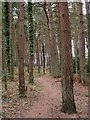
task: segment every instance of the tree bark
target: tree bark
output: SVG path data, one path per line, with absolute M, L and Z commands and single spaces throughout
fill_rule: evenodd
M 4 80 L 5 91 L 6 90 L 7 92 L 7 83 L 6 70 L 6 49 L 5 51 L 6 47 L 6 43 L 5 36 L 5 30 L 4 32 L 5 28 L 5 24 L 4 20 L 6 19 L 2 18 L 3 22 L 2 27 L 2 38 L 1 36 L 2 40 L 2 80 Z M 5 8 L 3 7 L 5 7 L 3 2 L 2 6 L 3 16 L 6 15 L 4 13 L 5 11 L 4 10 Z
M 61 23 L 60 18 L 60 11 L 59 7 L 60 9 L 59 4 L 61 2 L 57 2 L 57 8 L 58 20 L 58 32 L 59 30 L 58 35 L 58 41 L 59 53 L 59 58 L 60 70 L 61 72 L 61 46 L 60 33 L 60 27 L 61 29 L 60 25 L 61 25 L 60 21 Z
M 34 34 L 33 23 L 33 17 L 32 13 L 33 15 L 32 10 L 32 3 L 30 2 L 28 2 L 28 14 L 29 28 L 29 51 L 30 55 L 29 66 L 29 83 L 33 84 L 34 82 L 33 68 L 33 64 L 34 54 L 34 40 L 33 42 L 34 38 Z
M 82 82 L 85 83 L 85 43 L 84 30 L 83 16 L 82 9 L 82 2 L 78 2 L 77 4 L 78 16 L 78 30 L 79 44 L 79 50 L 80 64 L 80 73 Z
M 20 8 L 19 15 L 19 23 L 18 30 L 19 28 L 18 33 L 19 33 L 18 36 L 19 36 L 18 39 L 18 52 L 19 66 L 19 93 L 20 97 L 25 97 L 25 86 L 24 71 L 24 38 L 25 40 L 24 35 L 24 2 L 20 2 L 18 3 L 19 5 L 19 10 Z
M 5 47 L 7 49 L 5 49 L 6 63 L 6 69 L 10 80 L 10 74 L 11 76 L 10 71 L 10 32 L 9 31 L 10 27 L 9 24 L 10 26 L 9 15 L 9 4 L 10 3 L 6 2 L 4 4 L 4 13 L 3 11 L 4 15 L 4 24 L 3 28 L 4 26 L 4 30 L 5 44 L 6 44 Z
M 52 54 L 51 45 L 50 31 L 49 20 L 49 16 L 48 16 L 46 8 L 47 4 L 45 2 L 43 8 L 43 9 L 45 13 L 46 19 L 47 30 L 46 33 L 46 42 L 45 40 L 47 49 L 48 54 L 49 64 L 49 72 L 51 75 L 51 54 L 52 56 L 51 52 Z
M 38 73 L 40 73 L 40 58 L 39 54 L 40 50 L 39 47 L 40 49 L 40 44 L 39 40 L 40 34 L 39 34 L 36 39 L 36 57 L 37 61 Z
M 77 19 L 77 14 L 76 3 L 73 2 L 72 4 L 73 14 L 73 22 L 74 36 L 74 42 L 73 40 L 74 44 L 74 48 L 75 58 L 75 71 L 76 75 L 78 72 L 78 33 L 77 22 L 78 24 Z
M 73 114 L 71 113 L 76 113 L 76 108 L 74 99 L 73 86 L 73 78 L 72 63 L 72 52 L 71 47 L 70 32 L 70 24 L 69 20 L 68 7 L 68 3 L 66 2 L 60 2 L 59 5 L 60 9 L 59 7 L 60 11 L 60 21 L 61 25 L 59 26 L 61 26 L 60 31 L 61 31 L 60 33 L 61 35 L 60 36 L 62 49 L 61 47 L 61 65 L 62 67 L 61 66 L 62 74 L 62 111 L 66 113 Z
M 13 40 L 13 22 L 12 9 L 13 5 L 12 7 L 13 3 L 11 1 L 10 3 L 10 40 L 11 52 L 10 50 L 11 63 L 10 67 L 11 73 L 11 78 L 12 82 L 14 79 L 14 48 L 13 43 L 14 45 Z
M 42 43 L 42 49 L 43 61 L 43 74 L 45 74 L 45 46 L 43 42 Z
M 49 20 L 49 24 L 50 34 L 50 38 L 51 52 L 51 66 L 52 76 L 56 78 L 60 76 L 60 72 L 59 63 L 59 59 L 57 49 L 56 39 L 54 29 L 54 23 L 52 13 L 51 3 L 48 3 L 48 14 L 49 18 L 48 16 Z
M 86 8 L 87 20 L 88 33 L 88 71 L 90 74 L 90 2 L 86 2 Z

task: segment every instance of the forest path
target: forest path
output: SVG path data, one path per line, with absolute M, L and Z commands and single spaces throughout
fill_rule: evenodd
M 40 118 L 44 118 L 53 117 L 52 115 L 52 111 L 56 106 L 56 105 L 60 106 L 61 101 L 60 100 L 61 93 L 60 89 L 58 89 L 55 83 L 56 82 L 52 80 L 54 79 L 48 79 L 51 78 L 47 76 L 49 75 L 44 75 L 44 76 L 37 79 L 36 81 L 42 88 L 42 89 L 39 94 L 40 94 L 39 98 L 40 97 L 38 101 L 35 101 L 35 103 L 30 108 L 25 115 L 23 112 L 23 117 L 28 118 L 35 118 L 33 117 L 38 118 L 36 117 Z M 60 83 L 58 86 L 59 88 Z
M 75 95 L 76 105 L 78 108 L 77 107 L 78 113 L 78 114 L 71 115 L 65 114 L 60 111 L 61 107 L 61 91 L 62 93 L 61 88 L 61 84 L 60 79 L 58 80 L 53 78 L 48 75 L 43 75 L 45 76 L 42 76 L 38 78 L 37 77 L 36 83 L 42 87 L 42 88 L 39 94 L 39 97 L 28 110 L 29 111 L 23 111 L 22 113 L 22 117 L 25 118 L 77 118 L 81 116 L 82 117 L 87 117 L 87 106 L 88 98 L 84 96 L 88 93 L 87 92 L 86 88 L 85 88 L 81 85 L 77 84 L 77 87 L 75 87 Z M 84 93 L 81 92 L 84 91 Z

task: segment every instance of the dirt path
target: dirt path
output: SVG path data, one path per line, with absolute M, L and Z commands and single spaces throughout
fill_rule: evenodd
M 61 107 L 61 82 L 56 82 L 56 79 L 54 79 L 51 77 L 47 75 L 46 75 L 42 77 L 41 77 L 36 80 L 36 83 L 39 85 L 41 85 L 41 89 L 42 88 L 39 94 L 39 97 L 28 110 L 29 111 L 24 111 L 20 114 L 22 114 L 22 118 L 74 118 L 83 117 L 87 117 L 87 113 L 88 99 L 87 95 L 88 93 L 87 88 L 83 87 L 83 86 L 76 83 L 74 87 L 75 97 L 76 104 L 77 108 L 78 114 L 71 115 L 65 114 L 60 111 Z

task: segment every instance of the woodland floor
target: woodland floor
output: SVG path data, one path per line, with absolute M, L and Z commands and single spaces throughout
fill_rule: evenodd
M 59 77 L 59 79 L 55 79 L 53 78 L 48 74 L 44 75 L 43 75 L 35 77 L 35 84 L 33 85 L 28 85 L 27 94 L 27 98 L 24 98 L 22 99 L 18 97 L 18 81 L 16 80 L 13 82 L 9 82 L 8 84 L 9 89 L 7 93 L 7 95 L 3 89 L 3 117 L 14 118 L 87 118 L 88 116 L 88 89 L 87 87 L 82 85 L 83 84 L 75 83 L 74 82 L 74 87 L 75 101 L 77 109 L 77 114 L 70 115 L 68 114 L 64 114 L 64 113 L 60 111 L 62 103 L 61 91 L 61 81 Z

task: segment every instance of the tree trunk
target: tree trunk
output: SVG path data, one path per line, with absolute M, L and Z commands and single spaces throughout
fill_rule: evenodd
M 73 2 L 72 6 L 73 8 L 73 22 L 74 36 L 74 46 L 75 60 L 75 72 L 77 75 L 78 71 L 78 35 L 77 22 L 77 14 L 76 3 Z
M 46 23 L 47 27 L 46 36 L 46 40 L 45 40 L 48 54 L 49 64 L 49 72 L 51 75 L 51 54 L 52 56 L 51 52 L 52 54 L 51 45 L 50 31 L 49 21 L 49 17 L 46 10 L 46 5 L 48 4 L 44 3 L 44 5 L 43 9 L 45 13 L 46 17 Z
M 7 92 L 7 83 L 6 70 L 6 63 L 5 50 L 5 43 L 4 39 L 5 39 L 3 34 L 3 30 L 2 32 L 2 80 L 4 80 L 5 89 Z M 2 29 L 4 29 L 3 27 Z
M 19 36 L 18 41 L 18 52 L 19 66 L 19 93 L 20 97 L 25 97 L 25 86 L 24 71 L 24 38 L 25 40 L 24 35 L 24 2 L 20 2 L 18 3 L 19 5 L 19 10 L 20 8 L 19 15 L 19 23 L 18 30 L 19 28 L 18 33 L 19 33 L 18 36 Z
M 48 3 L 48 10 L 49 22 L 50 36 L 51 41 L 50 39 L 51 49 L 51 64 L 52 76 L 56 78 L 60 76 L 60 71 L 59 64 L 59 60 L 57 48 L 56 40 L 54 28 L 54 23 L 52 13 L 51 3 Z
M 84 30 L 83 16 L 82 9 L 82 3 L 80 2 L 77 3 L 78 15 L 78 29 L 79 37 L 78 35 L 79 39 L 79 49 L 80 63 L 80 73 L 82 82 L 85 83 L 85 43 Z
M 9 78 L 10 80 L 10 36 L 9 27 L 10 29 L 9 24 L 10 26 L 9 17 L 9 4 L 10 3 L 6 2 L 4 4 L 4 27 L 3 25 L 4 29 L 5 42 L 6 46 L 5 44 L 6 50 L 5 48 L 6 62 L 6 69 L 8 73 Z
M 43 60 L 43 74 L 45 74 L 45 47 L 43 41 L 42 44 L 42 48 Z
M 62 68 L 61 66 L 62 74 L 62 111 L 66 113 L 73 114 L 71 113 L 76 113 L 75 101 L 74 100 L 73 85 L 73 79 L 72 64 L 72 54 L 71 47 L 70 32 L 70 24 L 69 20 L 68 7 L 68 3 L 66 2 L 60 2 L 59 5 L 60 9 L 59 7 L 60 11 L 60 23 L 61 23 L 60 27 L 61 25 L 60 32 L 61 30 L 60 34 L 61 32 L 60 38 L 61 36 L 60 40 L 61 38 L 61 47 L 62 45 L 61 52 L 61 64 Z
M 13 43 L 14 45 L 13 40 L 13 22 L 12 9 L 13 5 L 12 7 L 13 4 L 14 3 L 10 2 L 10 41 L 11 51 L 10 51 L 11 63 L 10 67 L 11 73 L 11 80 L 14 80 L 14 48 Z
M 87 23 L 88 25 L 87 24 L 88 30 L 88 70 L 90 74 L 90 2 L 86 2 L 86 9 L 87 19 Z
M 5 90 L 7 90 L 7 78 L 11 79 L 10 78 L 10 38 L 9 25 L 10 25 L 9 18 L 9 3 L 5 2 L 3 4 L 3 17 L 4 15 L 3 20 L 3 45 L 1 46 L 5 47 L 1 50 L 4 50 L 2 52 L 4 53 L 1 55 L 3 55 L 4 63 L 3 62 L 4 65 L 3 66 L 4 72 L 3 70 L 4 74 L 5 86 Z M 5 54 L 4 56 L 3 54 L 4 54 Z
M 14 53 L 15 57 L 14 58 L 14 62 L 15 66 L 18 66 L 18 38 L 19 40 L 18 35 L 18 20 L 16 24 L 17 25 L 13 24 L 13 32 L 14 32 L 13 36 L 14 40 L 13 38 L 14 42 Z
M 5 29 L 5 23 L 4 19 L 5 21 L 4 17 L 2 19 L 3 20 L 3 24 L 1 24 L 2 26 L 2 38 L 1 36 L 2 40 L 2 80 L 4 80 L 5 91 L 6 89 L 7 91 L 7 82 L 6 71 L 7 73 L 6 68 L 6 45 L 5 32 L 6 32 Z M 3 12 L 7 12 L 3 10 L 5 10 L 4 2 L 3 4 L 2 2 L 2 6 L 3 16 L 4 16 L 5 16 L 5 13 Z
M 60 8 L 59 10 L 60 6 L 59 8 L 59 2 L 57 2 L 57 8 L 58 20 L 58 29 L 59 33 L 58 34 L 58 41 L 59 53 L 59 58 L 60 70 L 61 72 L 61 46 L 60 33 L 60 27 L 61 29 L 60 24 L 61 26 L 60 19 Z
M 32 7 L 32 3 L 30 2 L 28 2 L 28 14 L 29 28 L 29 51 L 30 55 L 29 66 L 29 83 L 33 84 L 34 82 L 33 68 L 33 64 L 34 52 L 34 43 L 33 39 L 34 41 L 34 36 L 33 23 L 33 18 Z
M 36 57 L 37 61 L 38 73 L 40 73 L 40 58 L 39 54 L 40 50 L 39 47 L 40 49 L 39 43 L 40 45 L 39 39 L 40 33 L 36 39 Z

